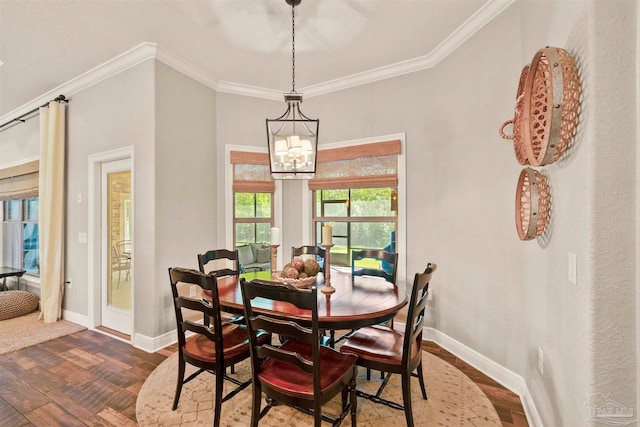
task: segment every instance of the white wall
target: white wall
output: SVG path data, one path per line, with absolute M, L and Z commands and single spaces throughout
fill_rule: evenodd
M 523 377 L 545 426 L 587 425 L 591 410 L 583 402 L 594 393 L 603 393 L 627 408 L 636 404 L 636 266 L 635 225 L 637 192 L 636 157 L 637 0 L 568 0 L 564 1 L 518 1 L 432 69 L 305 100 L 304 112 L 321 120 L 320 144 L 405 132 L 407 168 L 407 272 L 422 270 L 428 261 L 440 264 L 432 285 L 429 325 Z M 265 146 L 265 118 L 281 114 L 285 103 L 220 93 L 218 94 L 151 60 L 74 95 L 69 105 L 68 204 L 68 276 L 75 279 L 65 298 L 65 310 L 87 314 L 86 246 L 77 242 L 77 233 L 87 229 L 86 206 L 76 204 L 76 194 L 86 195 L 87 155 L 123 146 L 135 145 L 136 312 L 145 320 L 136 324 L 136 330 L 153 338 L 172 328 L 166 277 L 168 265 L 195 264 L 194 254 L 208 246 L 224 247 L 225 239 L 224 151 L 224 144 Z M 522 167 L 516 162 L 511 145 L 498 137 L 499 124 L 512 117 L 519 71 L 546 44 L 566 48 L 577 59 L 583 84 L 581 122 L 574 147 L 565 159 L 546 167 L 552 188 L 553 210 L 548 240 L 519 242 L 514 225 L 514 202 L 517 178 Z M 301 183 L 284 183 L 284 223 L 301 228 L 297 209 Z M 3 163 L 29 156 L 12 137 L 25 129 L 0 133 L 0 157 Z M 577 286 L 567 281 L 567 252 L 576 253 L 578 262 Z M 537 347 L 544 349 L 544 375 L 537 371 Z
M 219 248 L 227 247 L 225 239 L 226 233 L 226 210 L 229 203 L 233 203 L 233 200 L 226 200 L 223 189 L 226 184 L 225 177 L 226 166 L 225 161 L 225 145 L 234 145 L 266 148 L 267 141 L 266 132 L 266 118 L 276 117 L 282 114 L 286 107 L 284 100 L 280 102 L 235 95 L 226 93 L 218 93 L 216 111 L 217 171 L 216 178 L 219 189 L 217 201 L 217 214 L 216 243 Z
M 88 244 L 78 242 L 78 233 L 94 233 L 88 227 L 88 156 L 123 147 L 134 146 L 134 239 L 135 243 L 153 242 L 154 204 L 154 193 L 147 188 L 152 187 L 155 173 L 154 156 L 154 61 L 147 61 L 126 70 L 72 95 L 67 110 L 67 266 L 67 278 L 73 278 L 72 288 L 66 287 L 63 310 L 85 316 L 89 314 L 88 294 L 90 286 L 95 286 L 94 278 L 88 279 Z M 154 254 L 151 249 L 134 253 L 135 265 L 133 277 L 137 292 L 147 287 L 152 290 L 155 283 L 145 279 L 151 276 Z M 135 308 L 136 314 L 149 316 L 149 305 L 142 292 Z M 142 329 L 149 327 L 142 321 L 138 326 Z M 83 202 L 77 203 L 79 194 Z
M 156 114 L 155 173 L 152 179 L 155 186 L 155 200 L 152 209 L 156 219 L 154 224 L 153 263 L 154 279 L 145 284 L 145 288 L 136 293 L 136 297 L 145 298 L 153 291 L 157 297 L 156 305 L 148 307 L 140 321 L 155 324 L 150 336 L 156 336 L 176 328 L 167 268 L 177 266 L 198 269 L 197 254 L 217 247 L 216 225 L 220 222 L 217 212 L 217 197 L 219 193 L 224 194 L 223 187 L 216 182 L 217 165 L 216 142 L 216 93 L 212 90 L 160 62 L 156 62 Z M 146 251 L 145 242 L 136 241 L 136 252 Z
M 321 119 L 321 143 L 403 132 L 407 133 L 408 272 L 421 270 L 429 260 L 440 264 L 432 285 L 431 326 L 525 378 L 544 425 L 586 425 L 591 409 L 583 403 L 594 393 L 605 393 L 625 407 L 635 406 L 635 288 L 634 205 L 623 201 L 635 198 L 635 113 L 632 87 L 635 74 L 635 2 L 564 1 L 515 3 L 433 69 L 305 100 L 305 113 Z M 580 128 L 573 149 L 564 160 L 547 167 L 553 195 L 553 218 L 545 240 L 520 242 L 515 229 L 514 203 L 517 179 L 522 167 L 516 162 L 512 146 L 497 135 L 500 124 L 512 116 L 520 69 L 545 45 L 563 47 L 576 57 L 583 79 L 584 93 Z M 567 253 L 578 255 L 578 284 L 574 285 L 567 280 Z M 537 370 L 538 347 L 544 351 L 544 375 Z M 295 201 L 295 189 L 284 198 Z
M 637 15 L 638 2 L 630 0 L 615 2 L 615 7 L 609 2 L 600 0 L 589 3 L 589 55 L 592 66 L 588 72 L 590 119 L 587 129 L 588 135 L 592 140 L 590 156 L 589 193 L 593 207 L 589 225 L 594 229 L 589 262 L 593 267 L 593 308 L 591 314 L 593 325 L 593 347 L 594 379 L 593 392 L 603 394 L 627 408 L 633 408 L 636 403 L 636 366 L 638 359 L 636 352 L 636 261 L 638 254 L 634 232 L 636 225 L 636 208 L 635 203 L 638 187 L 636 171 L 637 119 L 636 90 L 638 72 L 637 43 L 638 20 Z
M 89 233 L 87 196 L 88 156 L 127 146 L 134 146 L 134 251 L 135 333 L 154 338 L 175 328 L 166 269 L 171 266 L 197 267 L 196 254 L 208 248 L 215 239 L 216 205 L 215 92 L 159 62 L 151 59 L 73 94 L 67 108 L 67 278 L 73 278 L 72 286 L 66 288 L 63 309 L 78 316 L 89 315 L 88 290 L 96 282 L 88 277 L 87 243 L 78 243 L 78 233 Z M 30 141 L 39 134 L 36 118 L 17 135 L 13 129 L 0 134 L 2 141 L 7 141 L 7 153 L 14 153 L 20 141 Z M 23 155 L 33 156 L 32 151 Z

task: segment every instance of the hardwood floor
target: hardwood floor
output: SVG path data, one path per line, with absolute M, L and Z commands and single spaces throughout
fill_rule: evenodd
M 439 357 L 459 369 L 478 385 L 481 390 L 485 393 L 493 405 L 501 420 L 503 427 L 528 427 L 526 416 L 519 396 L 504 387 L 497 382 L 434 343 L 429 341 L 424 341 L 423 346 L 423 350 L 427 351 Z
M 168 356 L 176 350 L 175 345 L 151 354 L 135 348 L 126 343 L 97 332 L 86 330 L 14 352 L 0 356 L 0 425 L 4 427 L 35 426 L 136 426 L 135 409 L 137 394 L 148 375 Z M 496 409 L 505 427 L 515 427 L 528 426 L 522 406 L 517 396 L 435 344 L 426 341 L 424 349 L 438 356 L 462 370 L 486 393 Z

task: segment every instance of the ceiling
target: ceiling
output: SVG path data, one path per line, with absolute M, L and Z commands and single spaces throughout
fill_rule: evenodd
M 248 88 L 280 94 L 291 91 L 291 7 L 281 0 L 0 0 L 0 93 L 0 117 L 5 119 L 31 103 L 42 102 L 39 98 L 81 75 L 145 42 L 151 43 L 195 70 L 216 88 L 231 92 Z M 308 96 L 433 66 L 515 0 L 304 0 L 295 9 L 296 18 L 295 73 L 296 90 Z

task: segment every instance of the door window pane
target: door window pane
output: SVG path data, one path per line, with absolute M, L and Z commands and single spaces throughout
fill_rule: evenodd
M 255 243 L 255 233 L 256 223 L 236 223 L 236 247 L 248 243 Z
M 37 223 L 23 223 L 23 268 L 27 274 L 39 275 L 39 228 Z
M 374 249 L 383 249 L 389 252 L 395 252 L 395 233 L 397 222 L 397 217 L 392 202 L 395 189 L 391 188 L 360 188 L 358 189 L 324 190 L 314 192 L 316 210 L 314 214 L 316 242 L 321 234 L 321 226 L 330 224 L 333 228 L 333 240 L 334 246 L 331 250 L 331 257 L 333 265 L 350 266 L 350 254 L 353 249 L 369 248 Z
M 271 193 L 256 193 L 256 218 L 267 218 L 271 217 Z
M 5 221 L 21 221 L 21 200 L 6 200 L 5 203 Z
M 38 221 L 39 211 L 39 197 L 34 197 L 25 199 L 25 221 Z
M 255 217 L 255 193 L 235 193 L 235 218 L 250 218 Z
M 362 216 L 368 217 L 383 216 L 394 216 L 394 213 L 391 209 L 391 198 L 392 188 L 366 188 L 364 189 L 355 189 L 351 190 L 351 216 L 357 217 Z

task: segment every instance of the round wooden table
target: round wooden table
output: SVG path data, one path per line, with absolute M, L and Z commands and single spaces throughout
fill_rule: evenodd
M 393 318 L 407 303 L 405 288 L 396 286 L 379 277 L 356 276 L 353 281 L 350 273 L 331 269 L 331 284 L 335 289 L 335 293 L 327 295 L 319 291 L 325 282 L 321 272 L 316 282 L 318 289 L 318 311 L 320 328 L 328 330 L 349 329 L 357 329 L 361 327 L 377 324 Z M 238 314 L 243 314 L 243 307 L 239 276 L 226 276 L 218 279 L 218 289 L 220 306 L 223 311 Z M 303 323 L 310 321 L 311 315 L 309 310 L 301 310 L 288 303 L 275 303 L 271 301 L 256 299 L 254 303 L 254 311 L 285 319 L 294 319 Z M 266 279 L 252 274 L 247 274 L 245 280 L 257 279 Z

